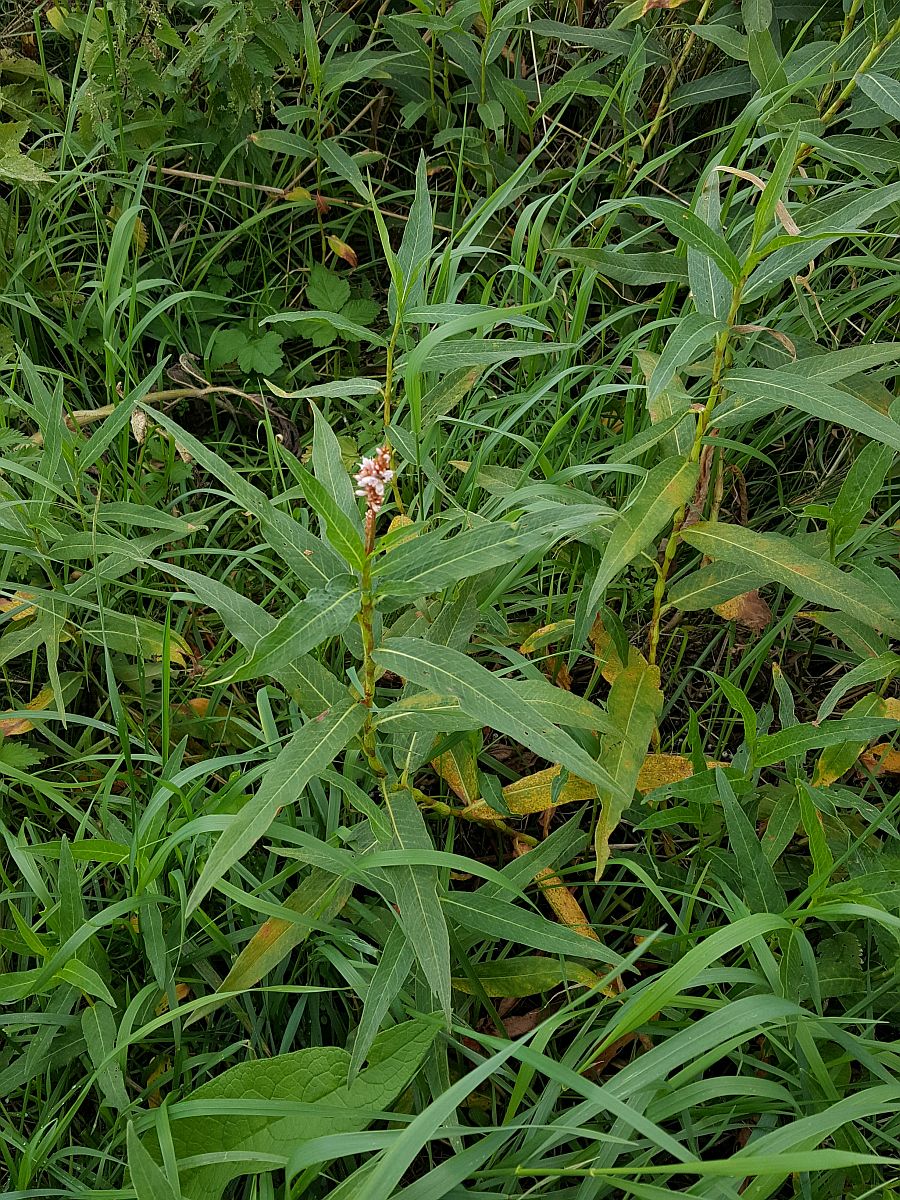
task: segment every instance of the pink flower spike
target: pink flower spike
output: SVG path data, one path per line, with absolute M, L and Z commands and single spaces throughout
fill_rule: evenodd
M 368 510 L 375 516 L 383 506 L 385 495 L 385 486 L 393 479 L 393 472 L 390 468 L 390 448 L 384 445 L 376 451 L 373 457 L 362 457 L 359 468 L 354 478 L 356 485 L 356 495 L 365 498 Z

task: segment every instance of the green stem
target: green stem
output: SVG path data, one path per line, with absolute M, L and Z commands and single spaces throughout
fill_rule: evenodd
M 713 412 L 720 398 L 722 389 L 721 378 L 728 360 L 731 333 L 740 308 L 741 296 L 745 281 L 742 276 L 734 290 L 731 305 L 723 328 L 716 340 L 709 395 L 703 410 L 698 417 L 694 440 L 687 461 L 694 462 L 699 461 L 706 432 Z M 669 574 L 680 542 L 680 536 L 687 514 L 688 506 L 683 504 L 675 514 L 672 531 L 667 542 L 654 590 L 654 598 L 648 645 L 648 662 L 656 664 L 660 632 L 661 613 Z
M 363 685 L 363 702 L 367 710 L 362 735 L 363 749 L 370 767 L 378 777 L 384 777 L 386 773 L 378 757 L 375 729 L 372 717 L 375 693 L 374 630 L 374 601 L 372 587 L 371 563 L 375 544 L 375 512 L 368 508 L 365 520 L 365 550 L 360 583 L 361 601 L 358 616 L 362 639 L 363 657 L 362 679 Z
M 827 126 L 834 118 L 856 89 L 860 77 L 866 73 L 883 53 L 900 34 L 900 17 L 898 17 L 883 38 L 874 44 L 851 79 L 847 83 L 827 110 L 822 114 L 821 119 L 823 126 Z M 804 151 L 808 154 L 810 147 L 804 147 Z

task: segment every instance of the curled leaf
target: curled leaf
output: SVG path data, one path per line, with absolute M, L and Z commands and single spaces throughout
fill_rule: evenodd
M 749 591 L 713 607 L 713 611 L 725 620 L 741 624 L 754 631 L 761 631 L 771 623 L 772 615 L 769 605 L 760 595 L 757 589 Z

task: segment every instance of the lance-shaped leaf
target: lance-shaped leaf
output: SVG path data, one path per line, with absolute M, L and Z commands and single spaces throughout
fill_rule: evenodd
M 638 494 L 613 528 L 597 574 L 588 589 L 583 590 L 578 606 L 573 644 L 576 649 L 583 644 L 605 591 L 616 575 L 638 556 L 663 530 L 678 509 L 687 503 L 693 494 L 698 476 L 698 466 L 672 456 L 650 470 L 642 483 Z
M 359 606 L 359 593 L 357 581 L 353 577 L 346 576 L 332 581 L 327 588 L 310 593 L 307 598 L 296 605 L 268 632 L 262 636 L 252 649 L 249 659 L 232 671 L 227 667 L 225 679 L 229 682 L 239 682 L 278 672 L 321 643 L 328 637 L 343 632 L 357 613 Z
M 617 794 L 601 789 L 601 808 L 595 832 L 596 878 L 600 877 L 610 854 L 609 840 L 634 792 L 650 741 L 662 708 L 663 696 L 659 687 L 660 675 L 658 667 L 638 662 L 620 672 L 611 687 L 608 702 L 608 712 L 615 729 L 604 734 L 601 743 L 601 756 L 604 764 L 621 788 Z
M 374 657 L 379 666 L 436 692 L 455 695 L 463 708 L 483 724 L 512 737 L 549 761 L 562 764 L 578 775 L 618 794 L 621 790 L 615 780 L 569 736 L 538 716 L 521 701 L 514 688 L 501 678 L 458 651 L 410 638 L 394 638 L 376 651 Z
M 325 714 L 306 723 L 283 748 L 269 768 L 258 791 L 230 821 L 212 849 L 189 900 L 187 914 L 193 912 L 216 882 L 263 836 L 280 808 L 297 800 L 311 778 L 326 768 L 361 728 L 365 718 L 365 708 L 350 697 Z
M 451 1011 L 450 959 L 449 935 L 438 892 L 439 876 L 436 866 L 404 865 L 385 869 L 394 890 L 400 923 L 422 969 L 423 974 L 449 1022 Z M 411 791 L 402 786 L 396 790 L 384 789 L 385 809 L 392 833 L 392 845 L 395 850 L 433 850 L 433 842 Z
M 708 556 L 734 563 L 767 579 L 781 583 L 803 598 L 840 610 L 870 626 L 900 636 L 900 617 L 890 599 L 861 574 L 843 571 L 829 562 L 814 558 L 799 548 L 796 542 L 776 534 L 760 534 L 746 528 L 719 522 L 705 522 L 683 530 L 684 540 Z

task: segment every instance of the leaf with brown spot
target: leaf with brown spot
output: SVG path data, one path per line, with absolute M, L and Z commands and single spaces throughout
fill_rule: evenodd
M 612 638 L 603 623 L 602 618 L 598 615 L 594 621 L 589 633 L 589 638 L 594 648 L 602 676 L 606 682 L 613 684 L 625 665 L 621 661 Z M 646 662 L 644 655 L 634 647 L 629 646 L 627 667 L 635 667 Z
M 859 761 L 871 772 L 875 775 L 888 774 L 900 774 L 900 750 L 895 749 L 887 743 L 882 743 L 873 747 L 861 755 Z
M 769 605 L 760 595 L 758 590 L 754 589 L 713 607 L 713 611 L 724 620 L 739 623 L 752 630 L 758 632 L 766 628 L 771 623 L 772 615 Z
M 0 734 L 5 737 L 18 736 L 31 731 L 35 723 L 25 716 L 12 716 L 0 714 Z M 53 687 L 47 684 L 23 708 L 34 713 L 45 711 L 54 705 L 55 699 Z M 70 672 L 60 677 L 62 705 L 66 703 L 79 691 L 82 679 L 81 674 Z
M 35 615 L 37 611 L 36 606 L 28 602 L 34 599 L 33 594 L 23 591 L 16 591 L 12 596 L 0 599 L 0 612 L 9 613 L 11 620 L 19 621 Z
M 358 256 L 351 246 L 341 240 L 334 235 L 328 235 L 327 239 L 329 246 L 334 253 L 353 268 L 357 267 L 358 263 Z
M 641 12 L 641 17 L 650 11 L 657 9 L 666 10 L 672 10 L 681 6 L 686 0 L 644 0 Z

